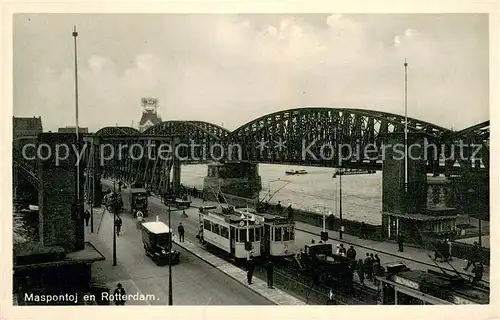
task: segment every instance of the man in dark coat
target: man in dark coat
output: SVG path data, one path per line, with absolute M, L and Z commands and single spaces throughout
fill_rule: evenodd
M 115 305 L 124 305 L 126 300 L 126 296 L 125 298 L 126 293 L 124 289 L 121 284 L 122 283 L 118 283 L 117 286 L 117 287 L 114 291 L 114 297 Z
M 184 242 L 184 236 L 185 230 L 183 224 L 182 226 L 182 222 L 179 222 L 178 229 L 179 236 L 179 240 L 180 242 Z
M 90 225 L 89 224 L 90 218 L 91 216 L 89 210 L 86 210 L 85 213 L 85 218 L 86 226 Z
M 271 260 L 269 260 L 266 265 L 267 276 L 267 280 L 268 288 L 274 289 L 273 284 L 273 276 L 274 268 L 273 264 Z
M 475 241 L 468 254 L 467 260 L 467 266 L 463 269 L 467 272 L 470 267 L 472 265 L 479 260 L 480 256 L 480 250 L 479 243 L 476 241 Z
M 349 246 L 351 247 L 347 250 L 346 254 L 347 258 L 349 258 L 351 260 L 355 260 L 356 258 L 356 253 L 357 255 L 355 248 L 354 250 L 353 246 Z
M 403 252 L 403 248 L 404 238 L 402 234 L 400 233 L 399 232 L 397 239 L 399 250 L 399 252 Z
M 366 226 L 364 222 L 361 222 L 360 231 L 360 238 L 363 239 L 365 238 L 366 228 Z
M 372 280 L 373 266 L 373 261 L 369 253 L 367 253 L 366 256 L 364 263 L 365 274 L 367 275 L 367 279 Z
M 122 222 L 121 218 L 117 217 L 115 221 L 116 233 L 118 237 L 119 237 L 121 229 L 122 223 Z
M 247 262 L 247 280 L 248 284 L 252 284 L 252 281 L 253 273 L 255 269 L 254 261 L 252 256 L 251 255 L 249 259 Z

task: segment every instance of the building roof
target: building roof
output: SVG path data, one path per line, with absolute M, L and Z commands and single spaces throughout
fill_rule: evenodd
M 29 130 L 34 130 L 38 131 L 43 132 L 41 117 L 13 117 L 13 127 L 14 131 Z
M 58 129 L 58 133 L 73 133 L 76 131 L 76 127 L 74 126 L 66 126 L 66 127 Z M 88 133 L 88 127 L 79 127 L 79 133 Z
M 390 216 L 402 218 L 410 220 L 427 221 L 449 220 L 457 219 L 457 215 L 441 215 L 437 216 L 421 214 L 408 214 L 398 213 L 386 212 L 382 212 L 382 214 Z
M 152 125 L 162 122 L 162 120 L 160 116 L 155 112 L 151 112 L 148 111 L 144 112 L 143 112 L 139 125 L 140 126 L 144 125 L 147 121 L 151 121 L 150 122 L 154 124 Z

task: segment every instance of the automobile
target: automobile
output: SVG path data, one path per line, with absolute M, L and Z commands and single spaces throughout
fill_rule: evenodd
M 180 253 L 172 248 L 172 230 L 164 223 L 160 221 L 156 221 L 152 222 L 146 222 L 142 223 L 141 228 L 142 238 L 146 255 L 150 257 L 158 266 L 169 264 L 178 264 L 180 261 Z

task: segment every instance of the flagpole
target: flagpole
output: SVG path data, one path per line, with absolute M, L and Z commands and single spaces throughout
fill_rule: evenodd
M 79 120 L 78 97 L 78 80 L 77 57 L 77 39 L 78 33 L 76 30 L 76 25 L 74 28 L 72 35 L 74 38 L 74 50 L 75 84 L 75 118 L 76 144 L 76 148 L 79 152 Z M 80 204 L 80 169 L 79 160 L 76 163 L 77 174 L 76 181 L 76 201 L 78 208 Z
M 405 195 L 408 191 L 408 128 L 407 107 L 407 72 L 408 64 L 406 58 L 405 59 L 404 65 L 405 71 L 405 126 L 404 130 L 405 134 L 404 138 L 405 140 L 405 158 L 404 165 L 405 163 L 404 169 L 405 179 L 404 181 Z

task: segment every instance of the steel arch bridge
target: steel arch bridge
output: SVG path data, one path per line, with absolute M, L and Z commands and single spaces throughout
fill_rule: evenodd
M 381 154 L 371 154 L 369 158 L 362 154 L 339 163 L 339 151 L 343 157 L 345 152 L 340 146 L 357 146 L 361 151 L 370 145 L 375 146 L 380 150 L 388 133 L 404 132 L 405 118 L 401 115 L 373 110 L 342 108 L 310 107 L 290 109 L 272 113 L 253 120 L 232 131 L 208 122 L 198 121 L 164 121 L 142 132 L 130 127 L 116 126 L 105 127 L 83 138 L 87 141 L 84 163 L 98 181 L 100 176 L 118 176 L 125 181 L 142 181 L 150 185 L 153 191 L 163 190 L 169 185 L 171 168 L 177 155 L 181 161 L 204 162 L 204 157 L 210 156 L 205 160 L 218 160 L 222 161 L 239 160 L 246 162 L 334 167 L 339 166 L 359 169 L 366 168 L 378 170 L 382 168 Z M 482 146 L 480 154 L 482 161 L 481 171 L 489 171 L 489 121 L 456 132 L 440 126 L 413 118 L 408 118 L 408 128 L 410 133 L 421 133 L 431 142 L 445 145 L 445 153 L 449 153 L 460 141 L 467 146 L 465 155 L 472 155 L 470 145 L 474 144 Z M 474 171 L 480 167 L 477 162 L 457 158 L 458 152 L 454 152 L 456 157 L 439 164 L 433 158 L 428 164 L 428 172 L 461 172 L 465 170 Z M 114 150 L 118 149 L 119 145 L 129 147 L 118 157 L 110 157 L 109 151 L 96 147 L 96 140 L 100 144 L 111 144 Z M 152 148 L 154 157 L 141 155 L 138 149 L 131 146 L 138 145 L 145 148 L 152 141 L 157 144 Z M 162 158 L 157 156 L 158 144 L 170 146 Z M 13 150 L 18 156 L 21 143 L 16 142 Z M 26 166 L 19 164 L 25 173 Z M 189 145 L 199 145 L 191 150 Z M 229 151 L 234 151 L 231 159 Z
M 345 156 L 349 150 L 364 150 L 374 145 L 380 151 L 387 133 L 404 132 L 405 118 L 400 115 L 372 110 L 341 108 L 298 108 L 272 113 L 251 121 L 232 131 L 210 123 L 201 121 L 180 121 L 176 120 L 162 122 L 141 133 L 130 127 L 109 127 L 99 130 L 96 134 L 104 139 L 119 136 L 142 139 L 144 143 L 154 137 L 176 137 L 183 148 L 178 149 L 179 156 L 186 162 L 194 159 L 219 160 L 239 160 L 249 162 L 333 167 L 340 165 L 340 155 Z M 408 118 L 408 128 L 410 133 L 423 133 L 431 143 L 447 145 L 445 151 L 450 152 L 450 147 L 459 140 L 467 141 L 468 144 L 489 141 L 489 121 L 458 132 L 414 118 Z M 361 153 L 341 162 L 343 167 L 360 168 L 369 167 L 375 169 L 381 169 L 381 156 L 368 155 Z M 198 146 L 190 150 L 185 145 Z M 463 161 L 459 161 L 459 165 L 469 165 Z M 456 160 L 449 160 L 447 164 L 456 163 Z

